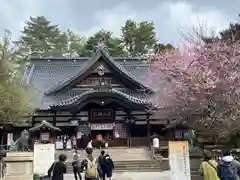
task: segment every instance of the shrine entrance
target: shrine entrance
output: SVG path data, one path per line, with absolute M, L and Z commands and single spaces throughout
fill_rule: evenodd
M 91 138 L 94 139 L 98 140 L 102 139 L 107 140 L 112 140 L 113 138 L 113 123 L 91 123 Z
M 90 126 L 91 134 L 91 138 L 99 141 L 104 140 L 102 141 L 107 141 L 111 139 L 113 139 L 114 121 L 113 114 L 113 110 L 111 109 L 106 109 L 102 108 L 100 109 L 91 109 L 91 122 Z

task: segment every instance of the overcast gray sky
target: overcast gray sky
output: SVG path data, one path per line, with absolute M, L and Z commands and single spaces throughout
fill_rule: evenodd
M 60 28 L 64 30 L 69 28 L 76 32 L 88 37 L 102 28 L 113 31 L 116 36 L 120 34 L 120 28 L 128 18 L 139 21 L 145 20 L 152 21 L 155 23 L 158 38 L 163 42 L 174 43 L 179 42 L 179 29 L 186 28 L 204 21 L 208 22 L 208 26 L 217 30 L 227 27 L 230 21 L 237 21 L 240 4 L 240 0 L 190 0 L 186 1 L 172 0 L 84 0 L 5 0 L 1 0 L 0 5 L 0 10 L 1 14 L 0 19 L 0 29 L 8 29 L 12 31 L 14 37 L 18 37 L 21 29 L 23 28 L 25 21 L 29 19 L 29 16 L 36 16 L 41 15 L 45 16 L 55 24 L 59 24 Z

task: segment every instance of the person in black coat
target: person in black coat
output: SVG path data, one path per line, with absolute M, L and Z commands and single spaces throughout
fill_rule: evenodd
M 67 159 L 66 155 L 62 154 L 60 155 L 59 156 L 59 161 L 53 163 L 49 169 L 48 172 L 48 177 L 53 179 L 50 180 L 64 180 L 63 175 L 65 173 L 66 173 L 67 166 L 66 168 L 65 162 Z
M 98 157 L 98 161 L 100 169 L 100 178 L 101 178 L 106 175 L 104 164 L 105 156 L 105 152 L 106 151 L 102 150 L 100 156 Z
M 106 176 L 109 180 L 111 180 L 112 176 L 113 169 L 115 169 L 114 164 L 109 154 L 105 154 L 102 161 L 102 168 L 101 166 L 102 170 L 102 180 L 105 180 Z

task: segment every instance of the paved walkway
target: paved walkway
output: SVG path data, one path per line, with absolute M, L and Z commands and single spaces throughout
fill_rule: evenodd
M 168 171 L 164 171 L 166 172 L 132 172 L 114 173 L 114 174 L 112 179 L 115 180 L 170 180 L 170 175 Z M 66 174 L 65 176 L 65 180 L 74 180 L 74 178 L 72 174 Z

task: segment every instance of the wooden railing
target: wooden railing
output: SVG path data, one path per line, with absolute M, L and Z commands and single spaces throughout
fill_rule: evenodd
M 130 138 L 129 139 L 129 147 L 147 147 L 149 144 L 149 138 L 147 137 L 132 137 Z
M 119 146 L 130 147 L 147 147 L 149 144 L 149 138 L 145 137 L 132 137 L 128 138 L 117 138 L 113 140 L 109 140 L 108 143 L 109 143 L 109 147 L 115 147 Z
M 108 141 L 109 145 L 109 147 L 115 147 L 119 146 L 120 148 L 120 146 L 124 147 L 128 147 L 129 141 L 129 139 L 127 138 L 117 138 L 113 140 L 110 140 Z

